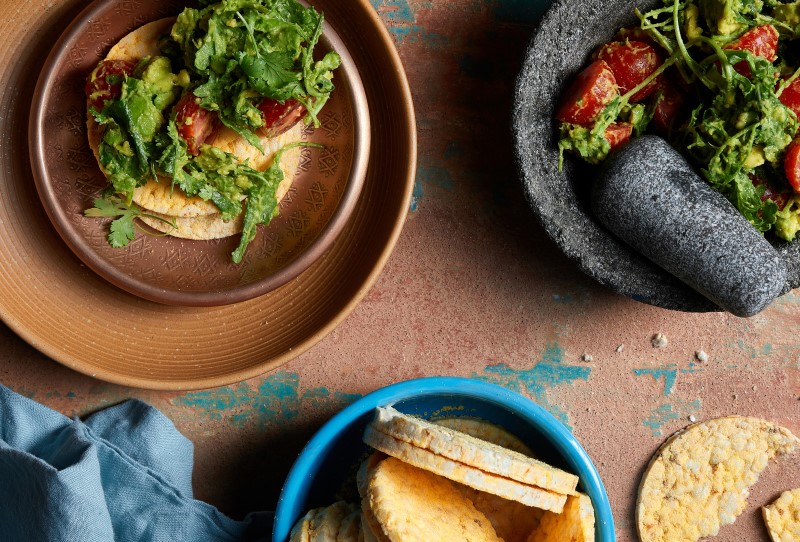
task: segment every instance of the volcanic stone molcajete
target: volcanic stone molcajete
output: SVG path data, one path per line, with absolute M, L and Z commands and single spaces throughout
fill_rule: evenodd
M 632 141 L 607 161 L 595 182 L 592 194 L 592 210 L 601 223 L 640 253 L 689 285 L 722 308 L 738 316 L 751 316 L 764 308 L 786 289 L 787 272 L 784 260 L 766 239 L 722 196 L 711 188 L 667 142 L 656 136 L 643 136 Z

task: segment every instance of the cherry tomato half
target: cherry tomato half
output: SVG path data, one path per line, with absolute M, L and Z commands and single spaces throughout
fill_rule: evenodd
M 204 109 L 199 106 L 197 98 L 190 92 L 186 92 L 175 105 L 175 110 L 176 116 L 175 121 L 178 134 L 183 138 L 187 145 L 187 151 L 191 154 L 197 156 L 200 151 L 200 147 L 214 131 L 216 126 L 216 113 Z
M 102 110 L 106 102 L 116 99 L 120 96 L 122 84 L 126 76 L 130 76 L 136 67 L 133 63 L 123 60 L 101 60 L 86 80 L 85 92 L 89 101 L 89 107 L 92 107 L 98 111 Z
M 730 50 L 743 50 L 748 51 L 754 55 L 764 58 L 773 63 L 777 58 L 778 33 L 774 26 L 768 24 L 752 28 L 743 34 L 733 42 L 726 45 L 723 49 Z M 741 61 L 734 64 L 734 69 L 744 76 L 749 78 L 752 74 L 749 66 L 746 61 Z
M 784 105 L 790 109 L 800 118 L 800 78 L 799 78 L 792 81 L 783 91 L 778 98 Z
M 616 150 L 629 140 L 632 133 L 633 127 L 630 123 L 622 122 L 614 123 L 609 125 L 604 134 L 605 139 L 610 143 L 611 147 L 610 152 L 614 152 Z
M 795 139 L 787 148 L 784 158 L 784 171 L 790 185 L 795 192 L 800 193 L 800 139 Z
M 264 125 L 261 130 L 268 137 L 274 137 L 288 130 L 298 122 L 306 113 L 306 108 L 295 99 L 289 99 L 282 103 L 273 99 L 264 98 L 258 106 L 263 115 Z
M 587 125 L 592 123 L 609 102 L 620 94 L 613 73 L 606 62 L 602 60 L 595 60 L 589 66 L 579 73 L 573 82 L 566 89 L 556 110 L 555 118 L 560 121 L 574 124 Z
M 670 77 L 665 77 L 660 80 L 656 93 L 654 95 L 654 101 L 653 116 L 651 122 L 654 129 L 657 133 L 665 136 L 670 134 L 672 129 L 680 125 L 685 108 L 686 102 L 686 95 L 677 84 Z
M 603 45 L 595 54 L 596 58 L 607 62 L 619 87 L 620 93 L 625 94 L 640 84 L 662 64 L 661 56 L 653 46 L 640 41 L 629 40 L 618 42 L 613 42 Z M 659 76 L 631 97 L 630 102 L 635 103 L 648 97 L 656 90 L 660 76 Z

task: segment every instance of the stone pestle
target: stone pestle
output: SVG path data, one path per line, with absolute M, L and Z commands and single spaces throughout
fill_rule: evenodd
M 596 218 L 608 229 L 640 253 L 693 288 L 723 309 L 742 317 L 752 316 L 762 310 L 786 289 L 787 272 L 784 260 L 764 237 L 720 194 L 713 189 L 699 176 L 682 156 L 660 137 L 648 135 L 633 140 L 607 160 L 593 186 L 591 205 Z

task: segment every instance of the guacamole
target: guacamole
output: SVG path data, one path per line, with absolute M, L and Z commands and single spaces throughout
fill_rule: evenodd
M 277 212 L 276 191 L 283 178 L 279 165 L 281 150 L 276 153 L 272 166 L 261 172 L 235 156 L 204 143 L 206 132 L 221 124 L 232 130 L 263 154 L 260 138 L 268 126 L 264 103 L 292 104 L 305 113 L 305 121 L 318 125 L 317 115 L 333 91 L 333 71 L 341 64 L 338 54 L 332 51 L 315 61 L 314 48 L 322 33 L 323 16 L 310 7 L 303 7 L 294 0 L 227 0 L 214 4 L 202 1 L 200 9 L 186 8 L 178 16 L 169 33 L 158 42 L 159 54 L 141 59 L 136 65 L 100 62 L 87 83 L 90 116 L 104 129 L 97 156 L 110 185 L 105 202 L 86 212 L 90 216 L 109 216 L 115 207 L 126 226 L 121 236 L 122 222 L 112 223 L 108 241 L 114 246 L 125 246 L 135 235 L 130 218 L 134 189 L 157 177 L 167 177 L 188 196 L 197 196 L 214 204 L 225 222 L 244 215 L 243 233 L 238 247 L 232 255 L 233 262 L 239 263 L 259 224 L 267 224 Z
M 632 136 L 651 131 L 665 138 L 692 161 L 707 181 L 728 199 L 757 230 L 791 241 L 800 229 L 800 174 L 799 151 L 789 152 L 792 145 L 797 146 L 800 106 L 800 57 L 787 46 L 795 38 L 800 18 L 800 2 L 782 3 L 772 0 L 664 0 L 664 6 L 645 13 L 635 11 L 640 23 L 637 28 L 621 30 L 615 39 L 629 56 L 646 48 L 657 52 L 659 60 L 637 76 L 638 87 L 609 102 L 590 124 L 576 123 L 574 115 L 557 115 L 560 151 L 576 155 L 591 163 L 601 163 L 619 143 L 608 129 L 626 123 Z M 638 60 L 603 56 L 607 44 L 594 53 L 594 62 L 606 61 L 619 81 Z M 595 89 L 584 81 L 583 95 L 592 96 Z M 645 98 L 637 97 L 638 90 L 655 87 Z M 638 117 L 632 114 L 640 107 Z

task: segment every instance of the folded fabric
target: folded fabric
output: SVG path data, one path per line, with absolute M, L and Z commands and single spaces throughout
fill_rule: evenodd
M 270 537 L 273 516 L 271 512 L 252 512 L 242 521 L 234 521 L 210 505 L 192 498 L 193 444 L 176 430 L 172 422 L 156 409 L 138 400 L 130 400 L 93 414 L 84 421 L 69 418 L 0 385 L 0 539 L 4 542 L 100 542 L 267 541 Z

